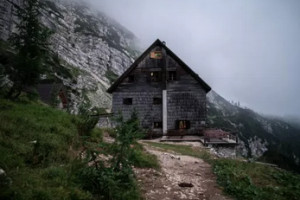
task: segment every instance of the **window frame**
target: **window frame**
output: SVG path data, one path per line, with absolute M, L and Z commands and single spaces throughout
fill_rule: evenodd
M 152 124 L 153 128 L 154 129 L 162 129 L 162 121 L 157 121 L 153 122 L 153 126 Z
M 160 71 L 151 71 L 149 72 L 150 82 L 161 82 L 162 80 L 162 72 Z
M 177 81 L 177 71 L 175 70 L 171 70 L 173 71 L 168 71 L 168 81 Z M 171 74 L 175 75 L 175 76 L 171 76 Z M 172 77 L 172 79 L 170 78 Z
M 152 104 L 155 105 L 162 105 L 162 98 L 160 97 L 153 97 L 153 100 Z
M 132 105 L 133 103 L 133 98 L 123 98 L 123 105 Z
M 131 83 L 135 82 L 135 77 L 132 73 L 131 75 L 128 75 L 126 79 L 126 83 Z

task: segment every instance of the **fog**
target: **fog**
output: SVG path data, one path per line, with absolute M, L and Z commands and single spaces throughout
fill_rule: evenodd
M 137 36 L 142 44 L 143 50 L 147 48 L 154 40 L 158 38 L 166 42 L 168 47 L 184 61 L 218 93 L 228 100 L 238 101 L 243 105 L 262 113 L 282 116 L 287 115 L 300 115 L 300 10 L 300 0 L 253 0 L 249 1 L 231 0 L 153 0 L 149 1 L 133 0 L 88 0 L 92 5 L 113 18 Z

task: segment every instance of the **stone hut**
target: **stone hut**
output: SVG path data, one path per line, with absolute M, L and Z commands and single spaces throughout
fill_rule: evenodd
M 156 40 L 113 84 L 107 91 L 112 94 L 112 112 L 115 113 L 121 112 L 124 118 L 128 119 L 134 110 L 138 113 L 141 125 L 144 129 L 148 130 L 149 134 L 154 134 L 159 136 L 164 135 L 168 136 L 175 135 L 200 135 L 206 124 L 206 95 L 211 89 L 209 85 L 205 82 L 160 40 Z

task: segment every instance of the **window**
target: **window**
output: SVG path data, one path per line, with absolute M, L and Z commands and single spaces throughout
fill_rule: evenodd
M 168 81 L 173 81 L 177 80 L 177 76 L 176 71 L 169 71 L 168 74 Z
M 129 75 L 128 77 L 127 75 L 126 81 L 127 83 L 131 83 L 134 82 L 134 75 Z
M 154 122 L 153 124 L 153 128 L 162 128 L 162 122 L 160 121 L 158 122 Z
M 150 54 L 150 58 L 155 59 L 162 59 L 162 52 L 160 51 L 152 51 Z
M 190 127 L 190 121 L 186 120 L 178 120 L 177 119 L 176 124 L 177 129 L 189 129 Z
M 153 103 L 154 105 L 158 105 L 162 104 L 162 98 L 153 98 Z
M 161 72 L 157 71 L 154 71 L 150 72 L 150 81 L 154 82 L 158 82 L 161 81 Z
M 126 105 L 132 105 L 132 98 L 124 98 L 123 100 L 123 104 Z

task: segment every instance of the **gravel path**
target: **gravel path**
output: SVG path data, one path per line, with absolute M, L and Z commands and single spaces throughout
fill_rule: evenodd
M 152 169 L 142 169 L 136 168 L 134 169 L 140 186 L 146 200 L 175 200 L 179 199 L 208 200 L 220 200 L 231 199 L 223 195 L 221 190 L 217 185 L 215 176 L 212 172 L 211 166 L 201 159 L 196 158 L 189 156 L 178 155 L 174 153 L 168 153 L 143 143 L 147 151 L 157 156 L 160 162 L 161 170 L 159 171 Z

